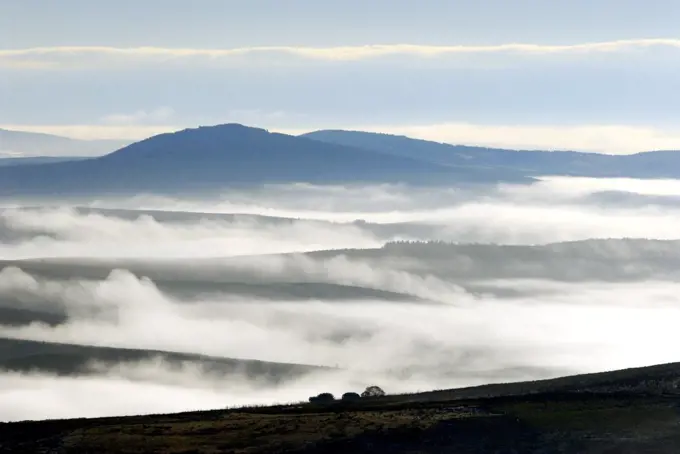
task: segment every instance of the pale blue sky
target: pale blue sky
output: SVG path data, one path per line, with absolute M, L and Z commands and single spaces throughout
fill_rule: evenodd
M 345 0 L 341 2 L 316 0 L 192 0 L 121 0 L 114 2 L 75 0 L 0 0 L 0 125 L 92 137 L 139 137 L 164 129 L 234 121 L 288 131 L 328 127 L 348 127 L 411 133 L 440 140 L 497 145 L 630 151 L 639 148 L 680 148 L 680 77 L 680 2 L 676 0 L 471 0 L 467 1 Z M 411 50 L 392 46 L 364 53 L 360 45 L 419 45 Z M 210 50 L 242 49 L 236 54 L 206 54 Z M 535 49 L 501 47 L 517 43 L 536 45 Z M 630 42 L 600 47 L 593 44 L 623 40 Z M 153 47 L 152 51 L 126 50 L 143 46 Z M 325 48 L 322 53 L 310 53 L 310 48 Z M 275 49 L 243 51 L 243 47 Z
M 5 30 L 2 47 L 14 48 L 55 45 L 96 45 L 128 46 L 145 45 L 197 47 L 235 47 L 265 45 L 336 45 L 390 43 L 448 44 L 497 44 L 516 41 L 551 44 L 636 38 L 667 37 L 677 35 L 680 16 L 680 2 L 673 0 L 351 0 L 335 1 L 313 0 L 119 0 L 115 1 L 81 0 L 1 0 L 0 30 Z

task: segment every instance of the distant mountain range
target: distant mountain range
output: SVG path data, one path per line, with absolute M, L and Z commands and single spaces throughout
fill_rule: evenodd
M 226 124 L 185 130 L 155 136 L 123 147 L 109 154 L 89 159 L 43 157 L 27 160 L 0 159 L 0 195 L 65 195 L 121 193 L 167 193 L 212 191 L 231 186 L 298 182 L 340 184 L 363 183 L 399 183 L 445 185 L 477 183 L 532 183 L 537 175 L 563 175 L 599 177 L 680 178 L 680 152 L 660 151 L 621 156 L 565 151 L 521 151 L 445 144 L 399 136 L 354 131 L 324 130 L 297 136 L 276 133 L 237 124 Z M 102 150 L 116 145 L 113 141 L 85 142 L 39 134 L 46 145 L 42 149 L 34 139 L 34 152 L 45 155 L 59 143 Z M 2 144 L 20 143 L 21 133 L 0 130 Z
M 48 134 L 0 129 L 0 158 L 16 158 L 35 159 L 39 158 L 45 161 L 54 160 L 63 160 L 72 157 L 89 157 L 100 156 L 114 151 L 129 144 L 129 141 L 111 140 L 80 140 Z M 0 159 L 0 165 L 6 165 L 5 161 Z M 23 163 L 15 160 L 14 163 Z
M 400 182 L 419 184 L 487 183 L 500 181 L 529 183 L 533 180 L 510 169 L 499 170 L 472 166 L 443 165 L 415 158 L 277 133 L 236 124 L 228 124 L 210 127 L 202 127 L 154 136 L 98 158 L 76 161 L 0 168 L 0 195 L 74 194 L 151 192 L 164 193 L 211 191 L 227 186 L 295 182 L 326 183 L 355 183 Z

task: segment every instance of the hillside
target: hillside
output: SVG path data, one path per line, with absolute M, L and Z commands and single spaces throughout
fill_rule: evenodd
M 256 360 L 227 358 L 193 354 L 186 354 L 174 352 L 68 344 L 4 338 L 0 337 L 0 370 L 19 372 L 41 372 L 62 375 L 81 375 L 93 372 L 89 367 L 92 362 L 109 367 L 146 361 L 163 361 L 168 364 L 178 366 L 185 364 L 195 365 L 207 371 L 225 376 L 231 374 L 241 374 L 270 383 L 276 383 L 300 377 L 305 374 L 326 369 L 322 367 L 261 361 Z
M 10 453 L 38 452 L 73 453 L 139 453 L 154 452 L 177 453 L 371 453 L 375 452 L 435 454 L 447 452 L 464 453 L 615 453 L 676 453 L 680 447 L 677 427 L 680 422 L 680 364 L 666 365 L 568 377 L 560 379 L 406 395 L 398 395 L 347 402 L 306 404 L 159 415 L 0 424 L 0 451 Z
M 83 161 L 59 163 L 0 170 L 0 195 L 104 193 L 207 191 L 235 185 L 295 182 L 330 183 L 401 182 L 433 184 L 463 182 L 532 181 L 512 172 L 498 172 L 482 168 L 443 166 L 410 158 L 312 140 L 234 124 L 186 129 L 184 131 L 158 135 L 126 147 L 102 157 Z
M 537 279 L 564 282 L 609 282 L 630 283 L 653 279 L 676 281 L 680 275 L 680 242 L 675 240 L 652 240 L 639 238 L 635 239 L 595 239 L 532 245 L 513 245 L 430 242 L 390 242 L 379 248 L 372 248 L 312 251 L 299 255 L 319 260 L 331 260 L 341 257 L 345 259 L 369 264 L 376 268 L 382 263 L 399 263 L 399 269 L 423 276 L 436 276 L 444 280 L 455 282 L 467 288 L 469 283 L 476 287 L 484 281 L 512 279 Z M 497 281 L 492 287 L 515 295 L 520 285 L 498 285 Z M 281 254 L 292 262 L 297 254 Z M 482 286 L 485 291 L 491 291 L 490 287 Z
M 442 165 L 473 165 L 491 168 L 519 171 L 531 176 L 546 175 L 563 175 L 597 177 L 666 178 L 680 178 L 680 152 L 672 151 L 656 151 L 644 152 L 631 155 L 609 155 L 568 151 L 513 150 L 448 144 L 393 135 L 356 131 L 332 130 L 321 130 L 302 135 L 305 137 L 324 142 L 356 147 L 388 153 L 398 156 L 414 158 Z
M 41 158 L 45 160 L 61 157 L 90 157 L 103 155 L 114 151 L 129 144 L 129 141 L 115 140 L 80 140 L 48 134 L 0 129 L 0 157 L 7 156 L 12 157 Z

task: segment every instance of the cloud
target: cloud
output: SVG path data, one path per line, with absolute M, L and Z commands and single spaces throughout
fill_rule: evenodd
M 166 198 L 140 195 L 129 199 L 103 199 L 84 202 L 95 211 L 84 211 L 66 207 L 83 201 L 55 200 L 49 202 L 64 208 L 16 209 L 18 201 L 4 200 L 10 207 L 0 211 L 0 250 L 5 258 L 68 257 L 193 259 L 328 249 L 379 247 L 387 241 L 405 239 L 530 244 L 598 238 L 636 238 L 679 239 L 677 224 L 680 220 L 680 191 L 674 182 L 624 179 L 548 178 L 531 186 L 505 185 L 480 191 L 392 186 L 323 187 L 307 185 L 273 185 L 254 191 L 235 191 L 209 198 Z M 160 213 L 134 211 L 140 209 L 193 212 L 193 215 L 164 215 Z M 247 216 L 211 216 L 199 213 L 240 213 Z M 97 208 L 121 208 L 133 211 L 109 211 L 97 212 Z M 488 223 L 488 213 L 493 213 L 497 222 Z M 369 224 L 353 223 L 361 218 Z M 291 218 L 286 221 L 267 217 Z
M 607 285 L 559 284 L 541 283 L 539 288 L 554 288 L 553 293 L 501 301 L 486 297 L 459 296 L 460 304 L 447 306 L 378 303 L 367 301 L 346 302 L 341 305 L 327 303 L 276 303 L 224 299 L 187 302 L 169 298 L 150 281 L 136 278 L 127 272 L 118 271 L 101 281 L 42 282 L 38 289 L 25 288 L 51 298 L 57 297 L 67 302 L 70 318 L 68 324 L 52 327 L 37 324 L 20 328 L 1 328 L 0 334 L 15 338 L 176 351 L 299 363 L 337 365 L 349 370 L 383 372 L 393 369 L 416 367 L 446 376 L 458 362 L 459 374 L 523 366 L 572 367 L 588 369 L 619 366 L 629 361 L 639 365 L 651 360 L 650 356 L 626 356 L 623 346 L 632 347 L 624 339 L 626 330 L 639 321 L 639 329 L 646 334 L 646 346 L 674 332 L 665 330 L 677 319 L 677 283 L 652 281 L 632 284 Z M 559 351 L 568 356 L 589 343 L 607 348 L 610 358 L 588 358 L 573 364 L 565 363 Z M 597 327 L 609 314 L 617 314 L 604 332 Z M 548 360 L 539 353 L 554 345 L 554 357 Z M 465 360 L 466 352 L 478 351 L 479 358 Z M 533 348 L 540 357 L 519 355 Z M 525 332 L 521 319 L 532 325 L 532 332 Z M 667 360 L 670 349 L 656 352 Z M 645 331 L 655 326 L 659 329 L 655 334 Z M 580 327 L 567 323 L 581 319 Z M 632 351 L 643 352 L 641 344 Z M 617 300 L 613 294 L 628 296 Z M 561 335 L 549 340 L 550 333 Z M 83 308 L 97 308 L 96 313 Z
M 15 242 L 0 244 L 0 251 L 4 258 L 67 257 L 174 258 L 223 257 L 252 254 L 296 252 L 309 250 L 380 246 L 382 242 L 373 235 L 353 225 L 320 224 L 293 220 L 285 224 L 270 224 L 247 218 L 238 218 L 230 220 L 200 220 L 195 223 L 158 222 L 151 215 L 143 214 L 133 219 L 125 219 L 93 213 L 83 214 L 68 208 L 33 210 L 11 209 L 0 210 L 0 237 L 15 238 Z
M 171 119 L 175 114 L 174 110 L 169 107 L 160 107 L 151 111 L 141 110 L 127 114 L 114 114 L 108 115 L 102 118 L 102 123 L 117 125 L 135 125 L 151 123 L 163 123 Z
M 52 376 L 47 374 L 25 374 L 0 372 L 0 383 L 2 387 L 0 397 L 5 404 L 0 411 L 0 421 L 18 421 L 30 419 L 49 419 L 104 416 L 109 415 L 131 415 L 143 413 L 163 413 L 242 404 L 248 402 L 237 394 L 187 386 L 182 388 L 150 382 L 140 382 L 122 378 L 109 378 L 105 376 L 76 378 Z M 255 398 L 254 394 L 247 394 L 250 399 Z
M 46 125 L 24 124 L 2 124 L 0 128 L 9 130 L 53 134 L 70 138 L 84 140 L 142 140 L 158 134 L 178 131 L 187 127 L 185 126 L 171 125 L 159 125 L 119 124 L 115 125 L 109 124 L 61 124 Z
M 77 64 L 79 59 L 97 57 L 119 58 L 125 60 L 145 60 L 166 61 L 199 57 L 211 60 L 262 55 L 269 56 L 276 55 L 301 57 L 305 59 L 335 61 L 351 61 L 399 55 L 408 57 L 433 58 L 455 55 L 486 54 L 509 54 L 532 55 L 609 53 L 652 48 L 680 48 L 680 39 L 637 39 L 560 45 L 553 45 L 514 43 L 495 45 L 430 45 L 404 44 L 378 44 L 354 46 L 317 47 L 268 46 L 223 49 L 213 48 L 187 48 L 133 47 L 127 48 L 96 46 L 77 46 L 39 47 L 22 49 L 0 50 L 0 65 L 12 67 L 41 68 Z
M 521 379 L 547 377 L 575 371 L 583 372 L 674 361 L 677 333 L 679 284 L 654 281 L 618 285 L 515 282 L 527 294 L 510 300 L 461 295 L 459 304 L 447 306 L 383 303 L 363 301 L 300 303 L 220 300 L 183 301 L 167 297 L 153 283 L 120 271 L 101 281 L 40 282 L 40 287 L 49 284 L 59 297 L 68 302 L 70 320 L 54 328 L 38 324 L 17 328 L 0 327 L 0 335 L 14 338 L 204 353 L 234 357 L 257 357 L 267 360 L 336 365 L 343 371 L 308 375 L 273 387 L 240 377 L 220 377 L 189 364 L 179 370 L 157 362 L 126 363 L 116 366 L 96 367 L 97 373 L 86 377 L 58 378 L 43 374 L 0 373 L 2 401 L 14 403 L 0 409 L 0 419 L 128 414 L 213 408 L 239 404 L 299 401 L 320 391 L 343 392 L 377 382 L 393 393 Z M 87 398 L 96 392 L 125 398 L 99 399 L 97 405 L 87 407 Z M 116 394 L 104 393 L 118 386 Z M 98 311 L 83 311 L 87 306 Z
M 0 149 L 0 158 L 12 158 L 23 157 L 24 153 L 22 152 L 7 150 Z
M 105 199 L 91 202 L 93 207 L 116 207 L 223 213 L 237 213 L 307 219 L 348 223 L 360 219 L 375 224 L 411 223 L 413 227 L 399 226 L 378 237 L 381 241 L 414 235 L 426 227 L 432 227 L 420 233 L 431 238 L 452 241 L 514 243 L 539 243 L 596 238 L 615 238 L 628 237 L 664 239 L 680 239 L 676 226 L 680 219 L 680 202 L 670 197 L 661 205 L 656 195 L 679 196 L 677 184 L 662 180 L 571 178 L 546 178 L 539 183 L 529 186 L 503 185 L 482 191 L 447 188 L 413 188 L 401 186 L 359 186 L 355 187 L 298 185 L 273 185 L 258 191 L 231 191 L 223 196 L 208 200 L 140 196 L 126 200 Z M 592 197 L 605 193 L 622 194 L 623 201 L 591 201 Z M 626 194 L 642 197 L 636 205 L 624 203 Z M 488 223 L 488 213 L 494 213 L 495 223 Z
M 185 364 L 180 367 L 157 361 L 139 361 L 97 368 L 98 374 L 75 377 L 67 377 L 35 372 L 26 374 L 14 372 L 0 371 L 0 399 L 7 404 L 0 409 L 0 421 L 35 419 L 89 417 L 189 411 L 200 409 L 234 407 L 244 405 L 299 402 L 304 401 L 319 383 L 325 383 L 325 389 L 340 395 L 345 389 L 362 390 L 361 386 L 364 382 L 361 378 L 347 374 L 320 374 L 288 382 L 281 386 L 262 386 L 241 376 L 226 377 L 217 375 L 192 364 Z

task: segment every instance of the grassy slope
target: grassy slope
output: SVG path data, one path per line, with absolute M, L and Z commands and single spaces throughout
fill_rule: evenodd
M 150 452 L 185 453 L 266 453 L 289 452 L 324 453 L 367 452 L 414 453 L 481 453 L 490 452 L 553 453 L 635 453 L 639 452 L 674 453 L 680 451 L 680 391 L 676 386 L 680 373 L 680 363 L 660 366 L 578 376 L 520 384 L 499 385 L 408 395 L 351 403 L 234 409 L 166 415 L 17 423 L 0 425 L 0 452 L 37 452 L 48 449 L 63 453 Z

